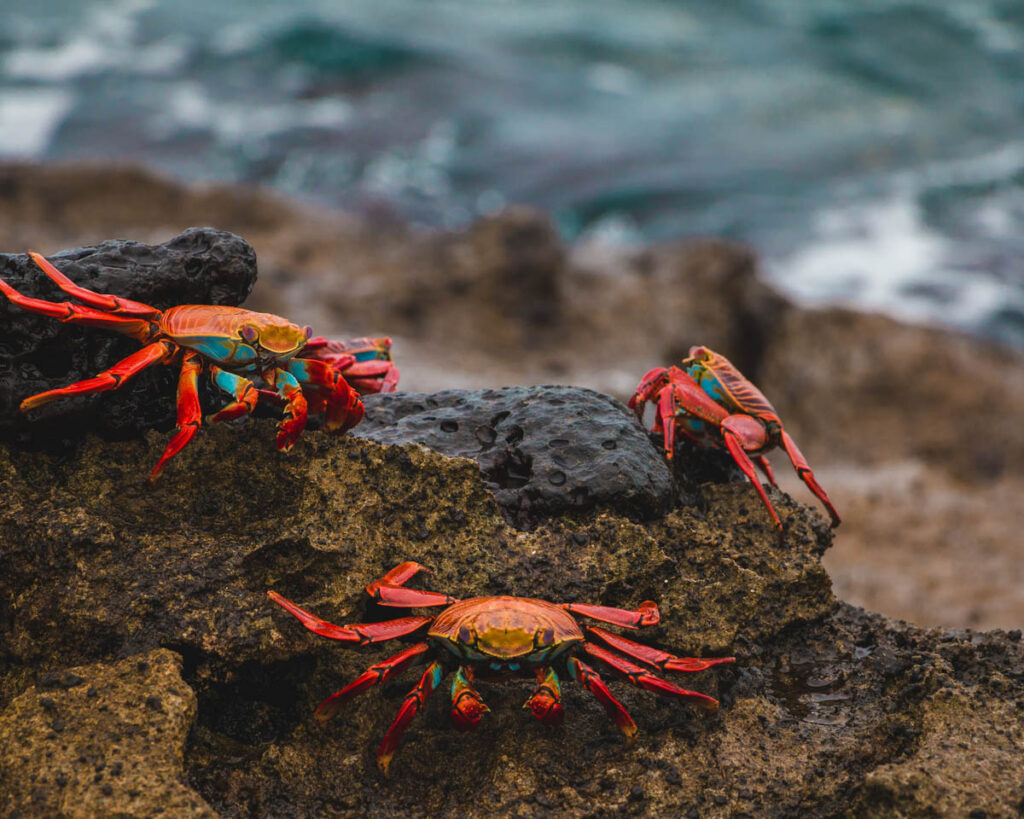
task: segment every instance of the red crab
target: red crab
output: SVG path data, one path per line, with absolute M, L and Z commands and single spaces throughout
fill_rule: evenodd
M 391 353 L 392 340 L 387 337 L 374 338 L 368 337 L 342 341 L 326 339 L 318 336 L 309 340 L 299 353 L 299 357 L 321 361 L 343 374 L 346 381 L 362 395 L 374 393 L 388 393 L 396 390 L 400 375 L 398 368 L 394 365 Z
M 311 345 L 311 329 L 302 328 L 279 316 L 226 306 L 182 305 L 162 311 L 151 306 L 112 295 L 99 294 L 77 285 L 41 256 L 31 252 L 32 259 L 60 289 L 84 303 L 52 302 L 24 296 L 0 278 L 0 292 L 21 308 L 66 322 L 109 329 L 135 338 L 146 346 L 92 378 L 26 398 L 20 405 L 23 413 L 59 398 L 117 389 L 140 371 L 155 364 L 181 365 L 177 404 L 177 430 L 150 476 L 155 481 L 167 461 L 186 445 L 202 423 L 197 384 L 199 373 L 206 371 L 218 387 L 234 399 L 212 417 L 213 421 L 231 420 L 252 412 L 259 398 L 253 379 L 271 388 L 284 405 L 284 417 L 278 427 L 277 448 L 289 450 L 304 429 L 309 411 L 325 412 L 327 429 L 345 431 L 361 421 L 364 410 L 357 391 L 346 382 L 336 362 L 300 357 L 299 352 Z
M 321 722 L 330 718 L 351 698 L 413 664 L 430 663 L 415 686 L 408 694 L 377 752 L 378 766 L 386 773 L 402 733 L 447 672 L 454 671 L 451 718 L 456 728 L 466 731 L 475 728 L 488 709 L 472 686 L 475 679 L 536 678 L 538 686 L 525 704 L 544 725 L 557 725 L 563 720 L 559 674 L 567 675 L 589 689 L 631 743 L 638 728 L 623 706 L 615 699 L 597 672 L 579 658 L 582 654 L 611 668 L 632 684 L 662 695 L 677 697 L 714 713 L 719 708 L 716 698 L 681 688 L 654 675 L 648 668 L 666 672 L 695 672 L 735 660 L 731 657 L 702 659 L 680 658 L 594 626 L 580 624 L 578 616 L 631 629 L 658 624 L 660 616 L 656 603 L 646 600 L 635 611 L 581 603 L 555 604 L 537 599 L 503 596 L 458 600 L 444 593 L 407 589 L 403 585 L 424 567 L 414 562 L 404 562 L 367 587 L 367 592 L 379 605 L 401 607 L 446 607 L 437 616 L 411 616 L 385 622 L 340 626 L 326 622 L 271 590 L 267 595 L 315 634 L 344 642 L 362 644 L 386 641 L 426 629 L 425 639 L 370 667 L 343 689 L 329 696 L 314 713 Z M 603 646 L 588 640 L 588 636 L 603 642 Z
M 642 423 L 645 402 L 657 400 L 655 421 L 651 431 L 662 435 L 666 457 L 671 460 L 677 434 L 697 444 L 726 448 L 740 468 L 753 484 L 780 531 L 783 525 L 758 479 L 754 464 L 760 467 L 772 485 L 776 484 L 771 468 L 763 454 L 781 445 L 800 478 L 829 510 L 833 528 L 840 523 L 840 518 L 824 489 L 818 484 L 808 463 L 784 428 L 776 411 L 765 397 L 729 360 L 705 347 L 693 346 L 680 367 L 653 368 L 641 380 L 629 402 Z

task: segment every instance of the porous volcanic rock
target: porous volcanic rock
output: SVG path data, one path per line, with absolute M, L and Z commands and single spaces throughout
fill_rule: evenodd
M 0 438 L 52 449 L 64 448 L 88 429 L 107 437 L 122 438 L 154 428 L 167 429 L 174 424 L 177 375 L 173 367 L 151 367 L 117 391 L 56 401 L 32 412 L 28 419 L 16 411 L 23 398 L 89 378 L 139 349 L 139 343 L 110 331 L 70 324 L 26 311 L 0 297 Z M 96 292 L 117 295 L 165 309 L 178 304 L 239 305 L 256 283 L 256 258 L 252 247 L 237 235 L 210 228 L 192 228 L 157 246 L 123 240 L 107 241 L 96 246 L 64 251 L 48 257 L 58 268 L 79 285 Z M 0 254 L 0 276 L 24 295 L 59 302 L 73 300 L 49 280 L 27 254 Z
M 386 444 L 419 443 L 445 455 L 475 459 L 489 487 L 506 513 L 517 522 L 528 522 L 537 516 L 598 506 L 612 508 L 624 514 L 649 518 L 667 510 L 673 490 L 670 471 L 630 412 L 617 400 L 594 391 L 575 387 L 547 386 L 468 391 L 448 390 L 432 394 L 396 393 L 366 397 L 367 416 L 352 434 Z
M 72 704 L 39 689 L 57 681 L 124 672 L 150 680 L 154 650 L 171 649 L 183 658 L 181 677 L 195 693 L 198 706 L 185 751 L 183 784 L 195 791 L 195 812 L 209 807 L 223 816 L 305 815 L 522 816 L 841 814 L 851 806 L 876 815 L 926 806 L 956 812 L 1012 813 L 1024 798 L 1024 785 L 1011 757 L 1024 738 L 1024 654 L 1019 633 L 972 634 L 916 629 L 836 603 L 819 559 L 832 538 L 821 518 L 774 491 L 771 498 L 788 525 L 781 543 L 753 488 L 745 482 L 704 485 L 694 506 L 677 502 L 652 520 L 636 520 L 608 507 L 551 515 L 526 532 L 506 522 L 476 463 L 426 450 L 308 431 L 287 456 L 274 450 L 272 424 L 266 419 L 203 430 L 152 487 L 144 479 L 166 436 L 111 443 L 92 437 L 67 460 L 0 447 L 0 692 L 1 726 L 25 712 L 24 747 L 45 749 L 54 726 L 38 695 L 51 696 L 59 712 Z M 680 654 L 734 654 L 738 662 L 681 681 L 722 699 L 720 714 L 703 718 L 684 705 L 612 680 L 610 684 L 641 727 L 638 741 L 629 749 L 594 698 L 566 680 L 564 726 L 546 730 L 520 708 L 533 685 L 528 680 L 479 685 L 490 710 L 477 732 L 463 735 L 451 730 L 444 686 L 412 724 L 385 780 L 374 767 L 374 750 L 416 676 L 409 672 L 364 695 L 323 728 L 309 718 L 317 703 L 371 664 L 400 650 L 402 643 L 358 648 L 316 637 L 265 598 L 270 587 L 334 622 L 378 621 L 402 612 L 373 606 L 362 587 L 405 559 L 419 560 L 434 571 L 412 583 L 462 597 L 504 593 L 625 606 L 657 599 L 663 623 L 634 637 Z M 51 806 L 62 756 L 56 757 L 44 783 L 19 776 L 4 781 L 25 817 L 51 815 L 34 804 Z M 106 780 L 80 779 L 83 803 L 100 805 Z M 156 695 L 178 683 L 168 669 Z M 165 748 L 153 766 L 171 772 Z M 142 768 L 156 748 L 137 750 Z M 121 744 L 112 724 L 108 745 Z
M 0 714 L 0 812 L 5 816 L 56 816 L 89 818 L 100 816 L 150 816 L 162 813 L 173 816 L 213 817 L 217 815 L 195 792 L 183 783 L 183 761 L 186 738 L 196 716 L 196 693 L 181 678 L 181 658 L 167 650 L 158 650 L 111 663 L 75 667 L 59 674 L 41 675 L 37 684 L 16 698 Z

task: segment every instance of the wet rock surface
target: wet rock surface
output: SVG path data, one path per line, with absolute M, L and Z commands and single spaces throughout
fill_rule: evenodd
M 470 458 L 478 462 L 485 482 L 511 519 L 524 524 L 551 513 L 606 507 L 628 515 L 648 518 L 667 510 L 673 491 L 670 470 L 626 407 L 614 399 L 589 389 L 557 387 L 516 387 L 477 391 L 449 390 L 431 394 L 399 393 L 371 396 L 366 398 L 367 416 L 352 434 L 386 444 L 419 443 L 447 456 Z
M 197 814 L 208 806 L 222 816 L 379 815 L 633 815 L 840 814 L 854 806 L 864 815 L 916 810 L 1013 812 L 1024 798 L 1024 784 L 1010 757 L 1024 739 L 1024 651 L 1018 633 L 958 633 L 913 628 L 837 603 L 819 559 L 832 539 L 820 516 L 775 491 L 771 498 L 788 525 L 781 543 L 751 486 L 744 483 L 705 484 L 698 501 L 641 521 L 606 507 L 551 515 L 526 532 L 507 523 L 476 462 L 426 450 L 310 431 L 287 456 L 273 449 L 273 424 L 261 419 L 241 426 L 206 428 L 152 487 L 144 479 L 165 438 L 110 443 L 92 437 L 67 461 L 0 447 L 0 696 L 0 733 L 17 729 L 22 748 L 51 748 L 54 716 L 38 697 L 50 696 L 57 712 L 88 704 L 86 679 L 117 678 L 126 687 L 152 685 L 165 711 L 144 718 L 147 732 L 169 716 L 192 719 L 179 784 Z M 563 685 L 566 722 L 547 730 L 520 708 L 533 686 L 523 681 L 479 685 L 490 710 L 476 733 L 458 734 L 448 722 L 447 686 L 436 692 L 409 729 L 385 780 L 372 755 L 416 675 L 411 671 L 361 696 L 323 728 L 310 719 L 317 702 L 405 643 L 353 649 L 312 635 L 265 598 L 270 587 L 336 623 L 386 619 L 400 612 L 376 608 L 361 589 L 406 558 L 421 561 L 435 572 L 413 584 L 462 596 L 505 593 L 624 606 L 657 599 L 663 623 L 633 637 L 680 654 L 735 655 L 738 663 L 684 678 L 682 684 L 720 697 L 723 709 L 710 718 L 604 675 L 641 727 L 636 745 L 628 749 L 598 703 L 573 683 Z M 43 816 L 59 799 L 55 760 L 44 784 L 21 775 L 37 756 L 22 761 L 3 750 L 11 797 L 26 816 Z M 109 781 L 77 777 L 82 804 L 110 806 Z M 166 748 L 138 747 L 139 768 L 158 750 L 154 768 L 176 776 Z M 163 648 L 183 658 L 180 675 L 197 700 L 193 719 L 172 657 Z M 134 694 L 122 698 L 132 720 L 152 709 Z M 96 704 L 96 736 L 103 737 L 103 703 Z M 176 705 L 166 700 L 171 687 L 182 695 Z
M 16 411 L 23 398 L 94 376 L 140 348 L 138 342 L 111 331 L 62 323 L 58 320 L 25 311 L 0 296 L 0 438 L 25 445 L 65 450 L 87 430 L 121 439 L 154 428 L 167 429 L 174 425 L 177 368 L 158 366 L 147 369 L 118 391 L 56 401 L 34 411 L 27 418 Z M 239 305 L 247 296 L 256 280 L 256 256 L 251 246 L 234 234 L 210 228 L 193 228 L 159 245 L 118 239 L 55 254 L 47 257 L 75 283 L 100 293 L 118 295 L 163 309 L 179 304 Z M 0 276 L 23 295 L 57 302 L 76 301 L 60 290 L 36 265 L 27 254 L 0 254 Z

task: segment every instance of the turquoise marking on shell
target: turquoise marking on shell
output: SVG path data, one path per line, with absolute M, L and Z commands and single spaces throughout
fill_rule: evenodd
M 706 367 L 698 363 L 690 366 L 687 371 L 690 376 L 699 384 L 705 393 L 715 401 L 724 405 L 731 403 L 723 386 L 714 373 Z
M 356 361 L 387 360 L 387 354 L 374 349 L 362 351 L 354 353 Z

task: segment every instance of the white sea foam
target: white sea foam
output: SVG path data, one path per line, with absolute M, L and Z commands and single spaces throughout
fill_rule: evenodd
M 0 91 L 0 157 L 22 159 L 39 157 L 44 153 L 58 127 L 72 107 L 74 97 L 70 91 L 59 89 L 8 89 Z
M 769 260 L 769 271 L 776 282 L 794 298 L 808 305 L 843 304 L 860 309 L 881 312 L 909 321 L 936 321 L 967 326 L 978 325 L 1002 306 L 1022 300 L 1020 294 L 994 276 L 973 269 L 968 277 L 953 264 L 953 242 L 924 224 L 916 198 L 908 194 L 894 194 L 888 198 L 826 209 L 815 220 L 811 242 L 787 257 Z

